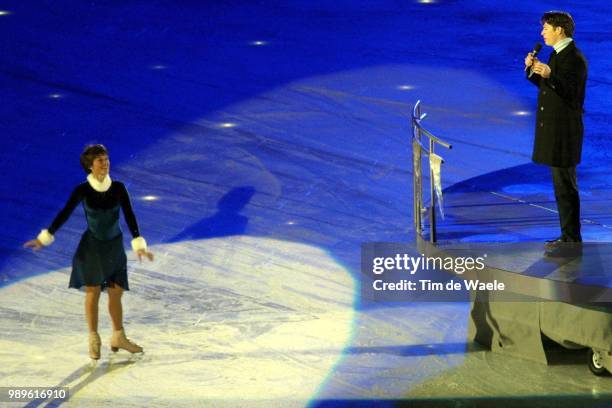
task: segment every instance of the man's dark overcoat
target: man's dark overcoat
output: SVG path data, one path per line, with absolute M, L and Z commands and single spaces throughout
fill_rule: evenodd
M 583 55 L 572 40 L 558 55 L 553 50 L 548 63 L 551 69 L 550 78 L 545 79 L 534 73 L 529 80 L 539 87 L 538 105 L 537 106 L 535 138 L 532 158 L 534 162 L 555 167 L 574 167 L 580 163 L 582 150 L 583 136 L 583 123 L 582 119 L 587 73 L 587 62 Z

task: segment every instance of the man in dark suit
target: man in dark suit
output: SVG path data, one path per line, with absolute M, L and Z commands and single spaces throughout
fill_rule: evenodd
M 536 122 L 535 138 L 532 159 L 535 163 L 547 165 L 551 168 L 554 189 L 561 229 L 561 237 L 547 242 L 545 246 L 548 253 L 554 252 L 565 243 L 582 242 L 580 222 L 580 203 L 576 175 L 576 166 L 580 163 L 583 137 L 583 124 L 582 120 L 587 72 L 587 63 L 583 55 L 576 46 L 572 38 L 574 31 L 574 21 L 568 12 L 552 11 L 544 14 L 541 19 L 543 28 L 541 34 L 546 44 L 554 49 L 547 64 L 542 63 L 530 53 L 525 59 L 525 64 L 528 69 L 528 79 L 539 88 Z

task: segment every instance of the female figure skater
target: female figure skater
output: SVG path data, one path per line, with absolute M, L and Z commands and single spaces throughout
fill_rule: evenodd
M 89 329 L 89 356 L 95 360 L 99 360 L 101 341 L 98 332 L 98 303 L 101 291 L 107 288 L 109 300 L 109 311 L 114 331 L 110 343 L 113 352 L 123 349 L 133 353 L 140 353 L 144 349 L 126 338 L 123 326 L 123 314 L 121 300 L 123 290 L 129 290 L 127 275 L 127 259 L 123 245 L 123 236 L 119 224 L 119 208 L 121 208 L 133 238 L 131 245 L 141 261 L 143 256 L 153 261 L 153 254 L 147 250 L 146 241 L 140 234 L 127 190 L 121 182 L 110 180 L 109 173 L 110 164 L 107 149 L 102 145 L 87 145 L 80 157 L 81 165 L 88 175 L 86 181 L 75 188 L 66 204 L 47 229 L 43 230 L 36 238 L 25 243 L 23 246 L 37 250 L 54 242 L 54 234 L 67 220 L 77 205 L 82 202 L 85 212 L 88 228 L 82 236 L 73 260 L 69 287 L 78 289 L 84 285 L 86 290 L 85 307 L 86 318 Z

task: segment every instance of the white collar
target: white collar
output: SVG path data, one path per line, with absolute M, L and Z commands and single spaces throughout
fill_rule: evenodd
M 109 176 L 110 175 L 106 175 L 102 182 L 98 181 L 93 175 L 91 172 L 87 177 L 87 180 L 89 184 L 95 191 L 100 192 L 105 192 L 110 188 L 112 181 Z
M 554 44 L 553 47 L 556 53 L 558 54 L 568 46 L 573 40 L 571 37 L 567 37 L 563 39 Z

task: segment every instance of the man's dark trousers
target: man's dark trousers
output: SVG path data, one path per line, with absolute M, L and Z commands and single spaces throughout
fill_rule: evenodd
M 555 197 L 559 214 L 560 225 L 562 234 L 561 240 L 567 242 L 582 242 L 580 227 L 580 205 L 579 194 L 576 175 L 576 167 L 551 167 Z

